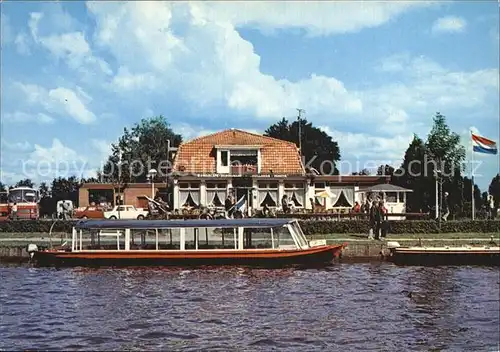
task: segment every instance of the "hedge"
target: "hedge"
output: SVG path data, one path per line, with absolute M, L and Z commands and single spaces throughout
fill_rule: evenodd
M 389 221 L 389 233 L 396 234 L 425 234 L 448 233 L 500 233 L 500 220 L 455 221 L 442 222 L 439 230 L 439 224 L 433 220 L 415 220 L 407 221 Z M 368 233 L 369 225 L 368 221 L 364 220 L 349 220 L 339 221 L 317 220 L 300 220 L 303 230 L 306 235 L 319 234 L 334 234 L 338 233 L 347 234 L 353 234 Z M 48 233 L 53 223 L 52 221 L 18 220 L 20 221 L 4 221 L 0 222 L 0 233 L 31 233 L 35 232 L 42 233 Z M 52 230 L 54 232 L 65 232 L 70 233 L 72 228 L 77 221 L 57 221 Z

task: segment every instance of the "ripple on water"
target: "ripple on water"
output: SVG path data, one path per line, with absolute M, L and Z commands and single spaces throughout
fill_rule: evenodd
M 355 351 L 362 350 L 430 350 L 435 348 L 457 350 L 491 350 L 497 348 L 500 335 L 498 270 L 489 268 L 458 267 L 430 268 L 408 267 L 401 268 L 385 264 L 342 264 L 323 269 L 307 270 L 253 270 L 238 268 L 187 270 L 163 268 L 143 269 L 36 269 L 25 267 L 0 267 L 0 302 L 2 309 L 0 323 L 0 349 L 95 350 L 201 350 L 212 351 L 245 350 Z

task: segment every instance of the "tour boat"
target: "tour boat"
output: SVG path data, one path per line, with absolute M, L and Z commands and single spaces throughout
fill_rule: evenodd
M 500 266 L 500 247 L 496 245 L 488 246 L 460 246 L 456 247 L 448 246 L 436 247 L 414 246 L 404 247 L 400 246 L 398 242 L 388 242 L 387 247 L 389 251 L 388 259 L 396 264 L 403 265 L 486 265 Z
M 340 256 L 345 244 L 327 245 L 325 240 L 308 241 L 296 219 L 268 219 L 246 219 L 186 220 L 82 220 L 75 225 L 72 231 L 71 248 L 66 248 L 39 250 L 36 245 L 30 245 L 28 251 L 35 265 L 63 267 L 70 266 L 203 266 L 232 265 L 270 267 L 279 267 L 292 265 L 307 266 L 328 265 Z M 140 242 L 136 241 L 140 235 Z

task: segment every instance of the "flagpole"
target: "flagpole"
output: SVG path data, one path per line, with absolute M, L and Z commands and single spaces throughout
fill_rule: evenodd
M 472 129 L 471 132 L 471 180 L 471 200 L 472 210 L 471 208 L 472 216 L 472 220 L 475 220 L 475 208 L 474 189 L 474 169 L 473 171 L 474 165 L 474 151 L 473 147 L 474 145 L 472 137 Z

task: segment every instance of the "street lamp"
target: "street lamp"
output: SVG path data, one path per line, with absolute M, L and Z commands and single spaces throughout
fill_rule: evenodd
M 439 181 L 440 175 L 440 171 L 438 170 L 434 170 L 435 182 L 435 216 L 436 220 L 439 220 L 440 218 L 439 199 L 439 185 L 440 179 Z
M 151 169 L 150 171 L 149 169 L 148 175 L 150 179 L 151 185 L 151 198 L 153 199 L 155 198 L 154 185 L 154 179 L 157 173 L 157 170 L 153 169 Z

